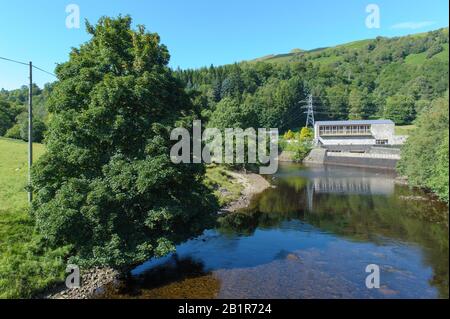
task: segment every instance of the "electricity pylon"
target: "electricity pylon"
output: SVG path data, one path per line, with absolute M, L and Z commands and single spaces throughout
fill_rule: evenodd
M 311 94 L 310 94 L 305 102 L 307 103 L 307 105 L 302 107 L 307 109 L 308 110 L 303 113 L 307 114 L 305 127 L 309 127 L 311 125 L 312 128 L 314 128 L 314 126 L 315 122 L 314 117 L 313 98 Z

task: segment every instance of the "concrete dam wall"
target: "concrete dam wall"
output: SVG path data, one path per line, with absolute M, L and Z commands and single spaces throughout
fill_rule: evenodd
M 357 146 L 347 147 L 334 147 L 330 149 L 324 148 L 314 148 L 304 161 L 305 163 L 326 164 L 359 167 L 377 168 L 384 169 L 394 170 L 400 157 L 400 150 L 397 148 L 369 147 L 359 148 Z

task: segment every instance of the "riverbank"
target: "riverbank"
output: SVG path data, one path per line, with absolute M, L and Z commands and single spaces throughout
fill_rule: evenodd
M 262 192 L 271 186 L 269 182 L 265 178 L 258 174 L 253 173 L 231 172 L 230 170 L 229 174 L 239 183 L 243 186 L 243 189 L 240 196 L 235 200 L 224 206 L 219 212 L 221 214 L 228 213 L 232 213 L 244 208 L 248 206 L 253 196 Z
M 261 192 L 270 187 L 270 183 L 262 176 L 254 173 L 239 172 L 228 170 L 220 166 L 212 166 L 207 168 L 206 180 L 206 184 L 214 189 L 214 192 L 222 206 L 218 213 L 221 214 L 228 213 L 232 213 L 248 206 L 253 196 Z M 38 298 L 61 299 L 87 299 L 94 298 L 102 293 L 105 287 L 116 283 L 124 276 L 115 270 L 110 268 L 92 268 L 94 269 L 81 270 L 81 288 L 67 289 L 64 283 L 57 286 L 42 296 L 37 296 Z
M 95 268 L 84 270 L 80 270 L 80 287 L 69 289 L 62 283 L 41 296 L 37 296 L 37 298 L 54 299 L 88 299 L 95 298 L 96 295 L 101 294 L 106 286 L 117 283 L 122 277 L 121 273 L 111 268 L 103 268 L 95 267 Z

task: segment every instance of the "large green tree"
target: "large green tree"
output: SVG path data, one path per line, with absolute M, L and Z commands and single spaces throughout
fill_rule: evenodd
M 402 95 L 398 94 L 392 97 L 388 97 L 386 103 L 383 114 L 385 118 L 390 119 L 397 124 L 409 124 L 414 120 L 415 116 L 415 103 L 414 99 L 410 96 Z
M 369 110 L 370 106 L 368 94 L 366 89 L 362 90 L 355 88 L 350 92 L 349 99 L 349 119 L 355 120 L 358 119 L 364 119 L 368 118 L 370 114 Z
M 173 250 L 176 243 L 202 231 L 210 218 L 214 203 L 202 182 L 204 166 L 192 164 L 173 164 L 170 160 L 170 129 L 179 125 L 187 126 L 196 115 L 191 102 L 183 87 L 168 68 L 169 53 L 157 34 L 147 32 L 142 25 L 133 31 L 130 17 L 107 18 L 103 16 L 95 27 L 87 23 L 87 30 L 92 36 L 90 40 L 71 52 L 69 61 L 58 66 L 56 72 L 58 79 L 48 103 L 50 118 L 46 153 L 34 167 L 32 185 L 35 196 L 32 208 L 38 230 L 53 245 L 72 245 L 74 254 L 72 261 L 84 265 L 106 265 L 124 268 L 140 263 L 153 256 L 162 256 Z

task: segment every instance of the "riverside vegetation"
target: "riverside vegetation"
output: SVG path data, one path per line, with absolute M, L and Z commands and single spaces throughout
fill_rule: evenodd
M 299 104 L 310 92 L 316 99 L 318 119 L 392 118 L 397 124 L 417 124 L 405 146 L 399 171 L 408 177 L 413 185 L 425 187 L 437 193 L 444 201 L 448 201 L 448 160 L 448 101 L 448 28 L 406 37 L 366 40 L 340 46 L 311 51 L 302 51 L 229 65 L 191 70 L 171 70 L 168 66 L 169 54 L 156 33 L 149 33 L 142 26 L 133 31 L 130 17 L 104 18 L 95 25 L 86 24 L 92 40 L 71 51 L 69 60 L 55 68 L 59 80 L 43 89 L 35 88 L 37 141 L 44 139 L 46 151 L 34 165 L 32 189 L 36 192 L 31 216 L 27 213 L 25 186 L 25 144 L 8 140 L 0 140 L 2 177 L 7 179 L 2 183 L 0 287 L 0 297 L 28 297 L 62 278 L 67 260 L 86 267 L 109 266 L 125 270 L 154 256 L 162 256 L 174 250 L 176 244 L 199 233 L 215 221 L 214 213 L 220 205 L 236 197 L 239 187 L 228 185 L 228 198 L 217 199 L 226 175 L 218 169 L 208 174 L 203 164 L 174 165 L 169 160 L 170 129 L 177 126 L 189 127 L 194 119 L 201 119 L 211 127 L 278 127 L 282 132 L 297 131 L 305 119 L 298 113 Z M 0 92 L 0 134 L 19 139 L 26 139 L 26 88 Z M 298 149 L 299 160 L 307 152 Z M 11 172 L 16 165 L 20 173 Z M 430 113 L 434 121 L 426 121 Z M 39 155 L 43 146 L 36 146 Z

